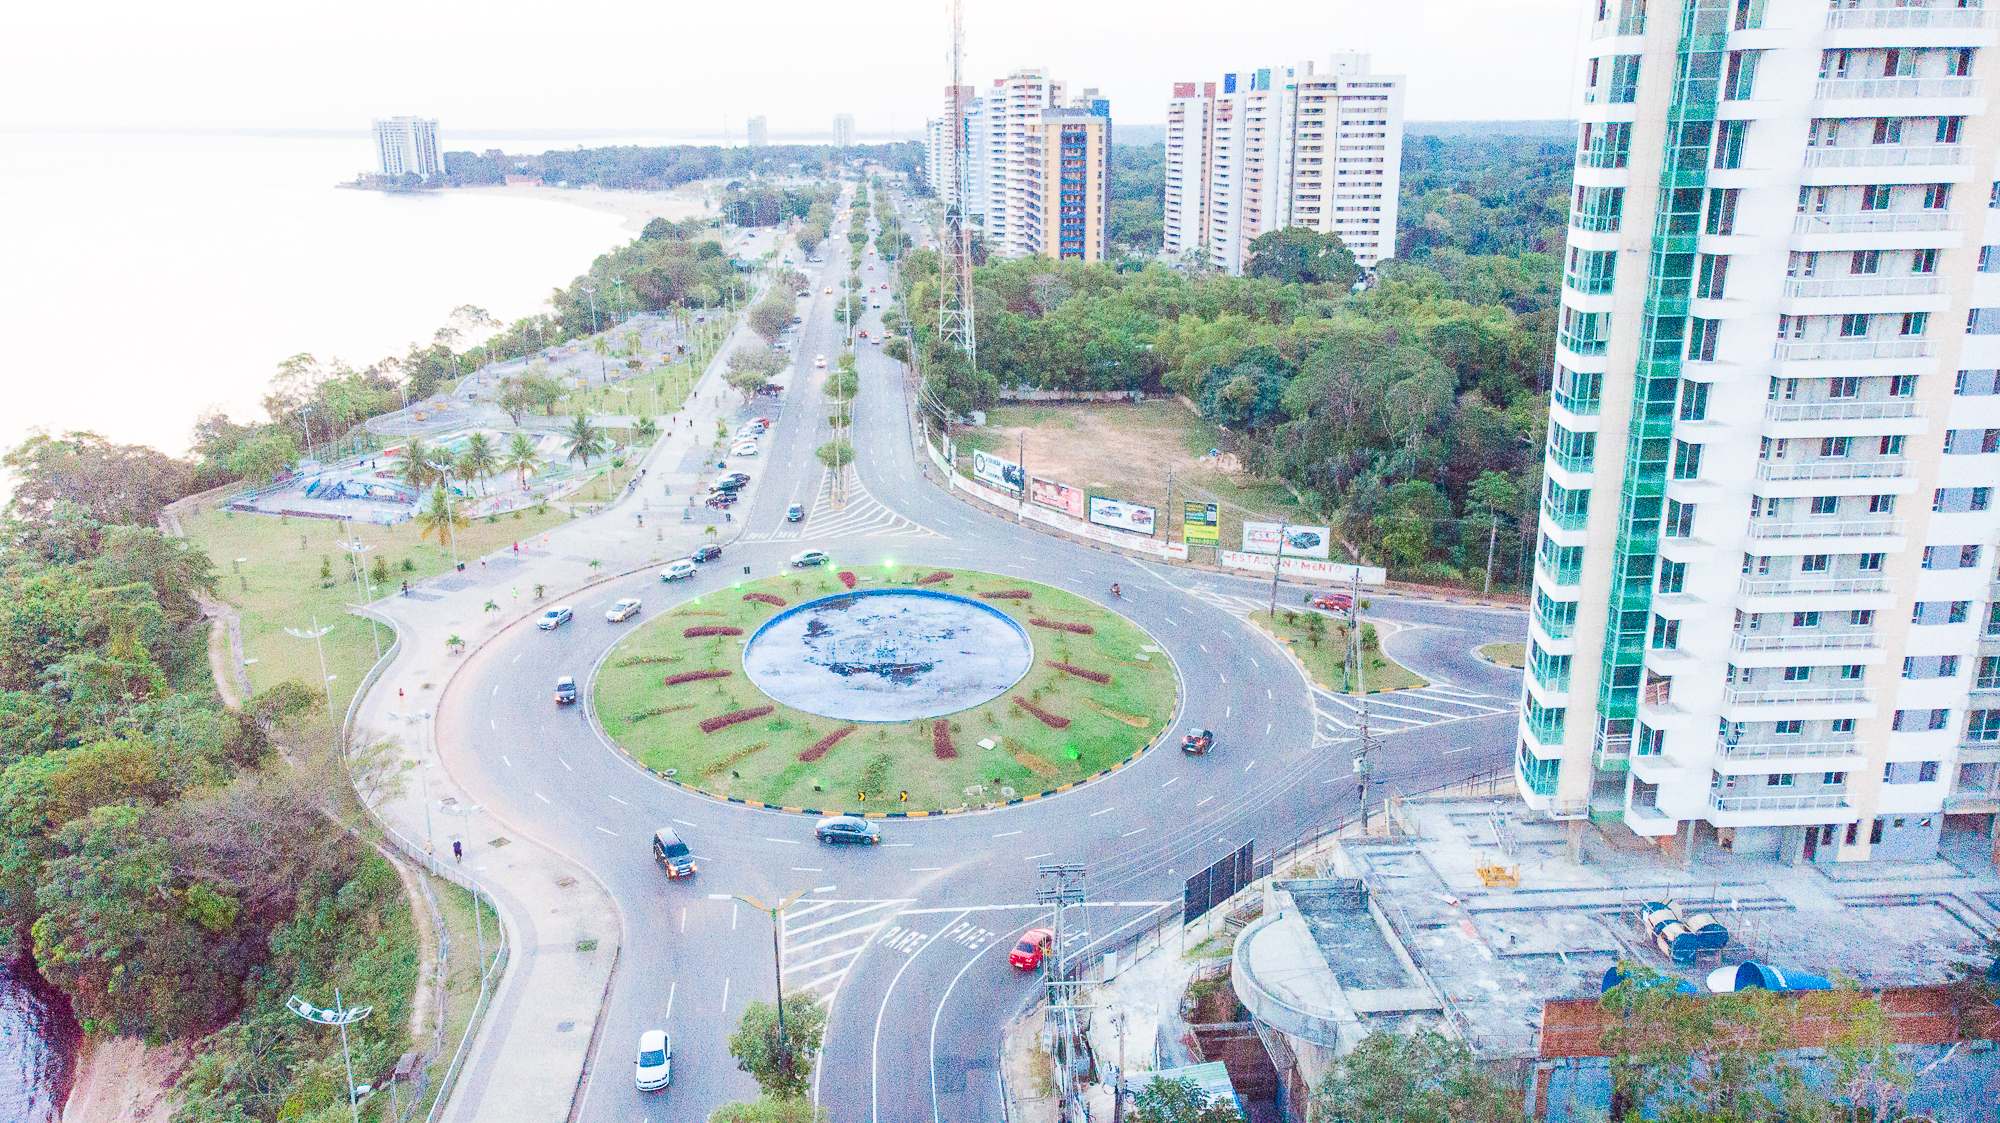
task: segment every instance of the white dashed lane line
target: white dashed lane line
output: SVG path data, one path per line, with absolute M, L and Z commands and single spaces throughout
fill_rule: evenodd
M 608 796 L 608 798 L 615 802 L 629 806 L 627 802 L 615 796 Z
M 543 802 L 546 803 L 553 803 L 546 796 L 539 792 L 534 792 L 535 796 Z

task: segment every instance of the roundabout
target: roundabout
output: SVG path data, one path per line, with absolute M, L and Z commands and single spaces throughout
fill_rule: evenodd
M 660 613 L 611 648 L 594 678 L 592 699 L 599 725 L 626 754 L 649 770 L 713 795 L 818 812 L 938 812 L 1001 803 L 1077 784 L 1114 767 L 1152 744 L 1171 723 L 1179 699 L 1173 666 L 1147 631 L 1109 609 L 1054 587 L 994 573 L 886 565 L 836 573 L 822 570 L 750 581 L 687 600 Z

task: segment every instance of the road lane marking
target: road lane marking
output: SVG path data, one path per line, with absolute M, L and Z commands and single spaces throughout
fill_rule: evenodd
M 511 760 L 504 755 L 503 756 L 503 761 L 507 767 L 512 768 Z
M 722 1000 L 722 1012 L 726 1015 L 728 1004 L 728 996 L 731 980 L 726 977 Z
M 1244 771 L 1246 772 L 1253 768 L 1256 762 L 1257 761 L 1253 760 L 1246 765 Z
M 1267 700 L 1275 698 L 1272 691 L 1267 687 Z
M 1194 614 L 1192 609 L 1185 606 L 1181 606 L 1183 611 L 1189 614 Z
M 512 662 L 518 664 L 522 656 L 518 654 L 517 655 Z
M 691 827 L 696 827 L 697 825 L 687 821 L 675 818 L 670 821 L 683 825 Z
M 1209 652 L 1204 643 L 1203 645 L 1198 645 L 1203 652 L 1205 653 Z
M 671 1019 L 672 1006 L 677 988 L 677 981 L 670 984 L 670 991 L 662 1021 L 667 1021 Z
M 618 837 L 617 832 L 609 830 L 600 826 L 595 828 L 601 832 L 614 837 Z
M 1447 750 L 1443 755 L 1454 755 L 1470 751 L 1470 746 Z
M 1273 724 L 1271 723 L 1267 723 L 1267 728 L 1266 732 L 1267 736 L 1272 732 Z
M 998 838 L 1007 837 L 1021 834 L 1022 830 L 1013 830 L 1015 831 L 1004 832 L 1000 834 L 996 834 L 991 837 Z
M 489 728 L 497 730 L 497 720 L 491 719 L 489 721 Z
M 681 914 L 680 925 L 680 932 L 685 933 L 688 911 L 687 907 L 684 906 Z
M 942 867 L 912 867 L 909 872 L 937 872 L 942 870 Z
M 608 798 L 615 802 L 629 806 L 627 802 L 615 796 L 608 796 Z
M 1223 684 L 1227 685 L 1227 680 L 1225 676 L 1218 672 L 1218 677 Z
M 1249 657 L 1254 667 L 1260 667 L 1260 665 L 1254 657 Z
M 1161 785 L 1162 788 L 1168 787 L 1177 782 L 1182 778 L 1177 776 L 1170 779 Z
M 536 797 L 546 803 L 553 803 L 546 796 L 539 792 L 535 792 Z
M 1213 799 L 1215 797 L 1211 795 L 1198 802 L 1196 805 L 1198 807 Z
M 1101 810 L 1091 813 L 1089 817 L 1096 817 L 1110 812 L 1116 809 L 1113 807 L 1108 807 Z
M 824 872 L 822 868 L 806 867 L 792 867 L 793 872 Z
M 768 837 L 764 841 L 783 844 L 797 845 L 801 844 L 796 840 L 784 839 L 780 838 Z
M 884 844 L 879 844 L 887 847 L 898 847 L 907 848 L 915 845 L 911 843 L 886 843 Z
M 573 767 L 568 764 L 567 761 L 559 756 L 558 759 L 562 763 L 566 770 L 573 772 L 574 771 Z
M 1031 861 L 1052 856 L 1056 852 L 1047 852 L 1029 856 L 1023 859 L 1025 861 Z
M 1142 827 L 1125 833 L 1120 837 L 1130 837 L 1135 834 L 1143 832 L 1146 828 Z
M 491 692 L 492 696 L 497 696 L 499 688 L 496 684 Z

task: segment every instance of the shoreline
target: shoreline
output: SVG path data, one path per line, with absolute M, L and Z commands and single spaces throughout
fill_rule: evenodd
M 518 186 L 484 185 L 473 187 L 443 189 L 454 193 L 557 203 L 617 215 L 622 219 L 621 228 L 637 234 L 652 217 L 663 217 L 675 223 L 693 217 L 710 217 L 712 213 L 696 192 L 692 198 L 686 188 L 669 191 L 644 191 Z

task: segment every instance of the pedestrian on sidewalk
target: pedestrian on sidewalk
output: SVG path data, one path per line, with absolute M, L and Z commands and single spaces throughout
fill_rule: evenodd
M 462 849 L 462 843 L 458 840 L 454 840 L 452 845 L 455 860 L 462 861 L 463 854 Z

